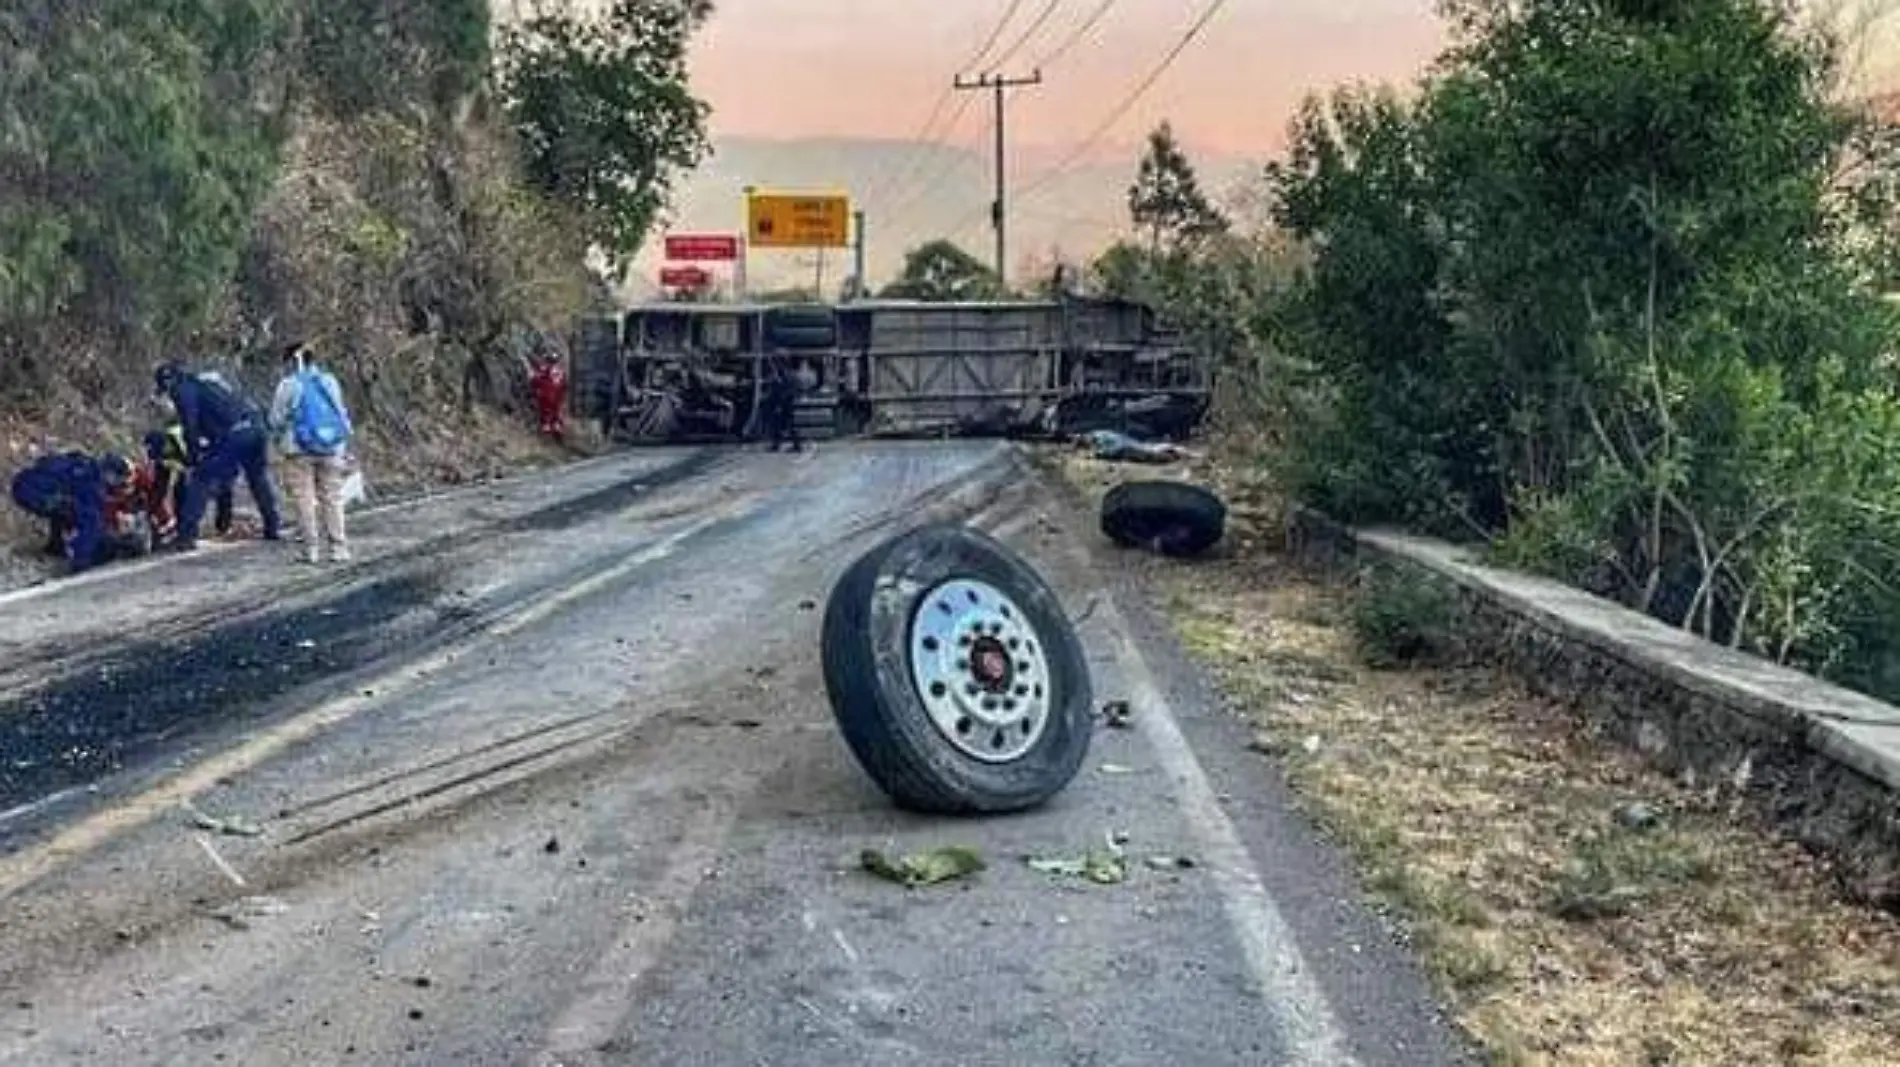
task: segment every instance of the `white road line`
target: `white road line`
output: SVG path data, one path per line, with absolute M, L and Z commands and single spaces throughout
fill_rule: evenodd
M 229 551 L 266 542 L 246 541 L 203 541 L 197 554 L 180 554 L 161 551 L 145 559 L 102 566 L 76 575 L 59 577 L 36 584 L 0 593 L 0 606 L 66 592 L 102 581 L 121 579 L 141 572 L 175 564 L 204 554 Z M 480 483 L 395 499 L 348 511 L 352 520 L 372 515 L 419 508 L 423 505 L 450 502 L 457 498 L 527 485 L 530 481 L 544 478 L 550 470 L 569 475 L 608 465 L 610 460 L 627 458 L 623 453 L 609 454 L 514 476 L 491 483 Z
M 38 584 L 0 593 L 0 606 L 39 598 L 57 593 L 63 593 L 103 581 L 116 580 L 193 557 L 185 555 L 161 551 L 157 554 L 138 561 L 117 563 L 94 568 L 75 575 L 58 577 Z M 234 550 L 247 542 L 202 542 L 196 555 Z
M 294 744 L 304 741 L 412 688 L 475 649 L 547 619 L 569 605 L 670 554 L 684 542 L 711 527 L 752 510 L 756 503 L 742 498 L 590 575 L 581 581 L 538 599 L 474 634 L 370 683 L 371 696 L 354 694 L 319 705 L 278 724 L 238 746 L 222 752 L 139 795 L 89 817 L 57 834 L 53 839 L 0 861 L 0 901 L 12 895 L 70 859 L 95 848 L 114 836 L 145 823 L 218 783 L 255 767 Z
M 651 891 L 631 904 L 632 913 L 615 933 L 612 942 L 579 987 L 579 991 L 548 1032 L 541 1054 L 534 1060 L 538 1067 L 578 1067 L 599 1061 L 598 1049 L 615 1037 L 633 1007 L 635 987 L 660 958 L 684 912 L 718 858 L 740 810 L 738 797 L 712 799 L 690 826 L 669 857 L 668 864 Z
M 1156 755 L 1164 771 L 1174 780 L 1185 817 L 1202 855 L 1202 864 L 1211 874 L 1267 1006 L 1286 1045 L 1290 1064 L 1299 1067 L 1354 1067 L 1356 1062 L 1327 1000 L 1300 953 L 1289 928 L 1256 871 L 1253 860 L 1219 801 L 1134 641 L 1119 609 L 1104 597 L 1101 620 L 1113 636 L 1117 646 L 1116 665 L 1137 714 L 1135 724 Z

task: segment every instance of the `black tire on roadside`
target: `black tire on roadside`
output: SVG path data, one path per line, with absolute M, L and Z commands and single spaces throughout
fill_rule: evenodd
M 874 548 L 845 571 L 830 594 L 822 625 L 823 672 L 832 709 L 848 746 L 866 772 L 900 808 L 934 814 L 993 814 L 1039 806 L 1068 785 L 1085 761 L 1092 735 L 1092 684 L 1079 639 L 1051 587 L 1030 565 L 989 536 L 954 523 L 938 523 L 898 536 Z M 968 640 L 980 625 L 987 636 Z
M 1120 546 L 1148 548 L 1171 557 L 1191 557 L 1201 555 L 1218 543 L 1224 535 L 1226 506 L 1213 492 L 1187 483 L 1154 480 L 1125 483 L 1112 489 L 1104 498 L 1100 516 L 1101 531 Z

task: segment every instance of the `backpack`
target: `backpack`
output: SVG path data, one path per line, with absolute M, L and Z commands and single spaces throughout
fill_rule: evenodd
M 334 399 L 322 376 L 314 370 L 298 371 L 299 394 L 292 416 L 292 440 L 300 452 L 310 455 L 328 456 L 338 454 L 351 436 L 347 418 Z

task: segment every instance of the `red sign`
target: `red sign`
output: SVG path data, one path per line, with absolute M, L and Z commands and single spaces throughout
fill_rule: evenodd
M 659 277 L 661 286 L 669 288 L 694 290 L 706 288 L 711 283 L 711 275 L 704 269 L 693 266 L 682 267 L 662 267 Z
M 734 234 L 680 234 L 666 236 L 664 242 L 665 258 L 674 261 L 733 261 L 739 257 L 739 240 Z

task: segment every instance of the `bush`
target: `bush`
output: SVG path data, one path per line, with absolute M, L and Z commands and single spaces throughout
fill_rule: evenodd
M 1439 534 L 1491 539 L 1501 560 L 1565 578 L 1707 637 L 1891 695 L 1900 695 L 1900 652 L 1889 621 L 1900 613 L 1900 396 L 1892 362 L 1900 321 L 1874 285 L 1892 265 L 1897 145 L 1827 98 L 1832 71 L 1830 42 L 1798 29 L 1782 6 L 1755 0 L 1697 0 L 1666 7 L 1545 0 L 1515 6 L 1470 0 L 1451 5 L 1456 41 L 1411 104 L 1390 93 L 1353 90 L 1309 102 L 1293 125 L 1289 158 L 1270 169 L 1277 222 L 1309 248 L 1311 264 L 1275 304 L 1272 335 L 1292 363 L 1311 366 L 1319 381 L 1285 435 L 1288 488 L 1310 503 L 1351 522 L 1397 522 Z
M 1418 663 L 1448 665 L 1462 659 L 1465 647 L 1457 632 L 1457 605 L 1442 587 L 1413 571 L 1385 564 L 1374 564 L 1359 574 L 1350 620 L 1364 660 L 1374 668 L 1389 668 Z

